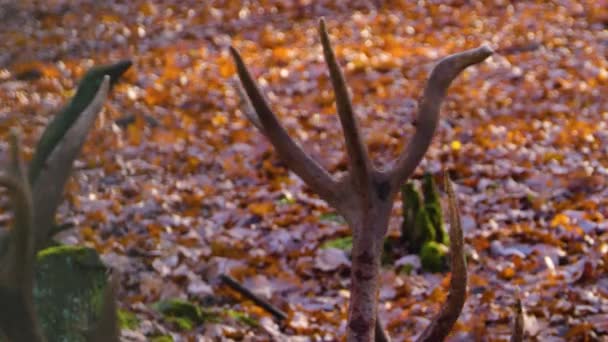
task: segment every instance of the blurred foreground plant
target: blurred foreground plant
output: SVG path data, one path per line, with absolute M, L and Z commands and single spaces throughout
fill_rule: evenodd
M 14 216 L 12 229 L 4 231 L 0 238 L 0 328 L 0 340 L 17 342 L 24 341 L 34 342 L 59 339 L 69 341 L 118 341 L 118 328 L 116 316 L 116 308 L 112 284 L 106 284 L 105 267 L 100 263 L 98 255 L 90 249 L 67 246 L 44 249 L 51 237 L 55 223 L 55 213 L 61 201 L 64 186 L 71 173 L 72 166 L 108 94 L 110 87 L 131 65 L 130 60 L 115 64 L 93 68 L 84 76 L 74 97 L 46 128 L 37 146 L 28 173 L 21 158 L 21 150 L 18 133 L 13 130 L 10 137 L 10 153 L 7 164 L 0 170 L 0 185 L 6 188 Z M 91 305 L 96 306 L 95 320 L 91 323 L 89 315 L 82 315 L 83 321 L 71 321 L 70 311 L 74 301 L 67 303 L 59 300 L 71 300 L 74 293 L 69 291 L 78 286 L 102 286 L 99 298 Z M 77 263 L 87 264 L 98 270 L 81 275 L 90 282 L 83 284 L 77 274 L 82 268 Z M 70 325 L 80 334 L 56 337 L 54 332 L 66 330 Z M 40 280 L 52 279 L 53 283 L 35 283 Z M 91 294 L 96 289 L 87 289 L 83 293 Z M 101 281 L 99 281 L 99 268 L 103 272 Z M 76 326 L 82 323 L 88 326 Z M 38 312 L 43 307 L 45 312 Z M 54 311 L 50 316 L 47 311 Z

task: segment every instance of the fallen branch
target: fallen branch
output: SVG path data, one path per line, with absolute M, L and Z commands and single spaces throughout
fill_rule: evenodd
M 222 274 L 220 277 L 221 281 L 228 286 L 256 304 L 274 316 L 277 320 L 284 320 L 288 317 L 286 313 L 270 303 L 266 300 L 255 294 L 251 291 L 242 285 L 236 280 L 228 275 Z

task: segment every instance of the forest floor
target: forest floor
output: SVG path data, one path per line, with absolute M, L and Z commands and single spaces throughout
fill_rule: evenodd
M 287 171 L 269 144 L 242 115 L 231 80 L 235 71 L 227 48 L 232 44 L 240 51 L 284 125 L 321 164 L 337 175 L 347 169 L 343 141 L 317 31 L 317 20 L 323 16 L 353 96 L 355 110 L 376 165 L 387 165 L 403 149 L 413 132 L 417 101 L 432 64 L 443 56 L 487 43 L 498 52 L 487 61 L 464 72 L 450 88 L 436 137 L 414 178 L 448 169 L 456 186 L 468 251 L 469 296 L 451 339 L 455 341 L 495 341 L 508 340 L 517 290 L 522 294 L 527 334 L 539 341 L 596 341 L 608 339 L 608 79 L 608 4 L 605 0 L 515 1 L 304 1 L 267 0 L 258 2 L 177 0 L 35 1 L 0 1 L 0 135 L 5 139 L 10 126 L 22 129 L 28 154 L 51 116 L 70 95 L 87 67 L 130 57 L 135 66 L 116 87 L 86 145 L 60 211 L 63 221 L 76 224 L 60 240 L 95 247 L 119 277 L 119 305 L 136 314 L 141 324 L 125 335 L 134 340 L 163 334 L 194 341 L 197 336 L 255 340 L 334 340 L 344 335 L 349 284 L 349 260 L 344 252 L 323 248 L 324 242 L 351 234 L 345 224 L 293 174 Z M 411 339 L 427 325 L 445 297 L 449 274 L 406 273 L 390 262 L 381 270 L 380 317 L 396 341 Z M 212 311 L 230 310 L 248 315 L 229 315 L 182 332 L 151 308 L 151 304 L 166 298 L 186 298 Z M 221 283 L 217 277 L 227 273 L 289 314 L 287 320 L 280 322 Z M 399 236 L 400 202 L 396 202 L 389 234 Z

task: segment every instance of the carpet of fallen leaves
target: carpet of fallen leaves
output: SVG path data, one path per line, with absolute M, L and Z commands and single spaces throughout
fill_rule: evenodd
M 412 134 L 417 99 L 427 75 L 437 58 L 485 43 L 498 51 L 488 61 L 466 71 L 451 87 L 436 138 L 415 176 L 449 167 L 458 191 L 469 256 L 469 297 L 451 339 L 495 341 L 507 339 L 518 287 L 526 310 L 526 333 L 540 341 L 604 341 L 608 335 L 608 100 L 608 4 L 605 0 L 507 1 L 391 1 L 287 0 L 231 1 L 92 0 L 4 1 L 0 2 L 0 134 L 5 138 L 9 127 L 20 127 L 30 150 L 54 111 L 71 95 L 79 77 L 92 65 L 132 57 L 135 66 L 115 89 L 87 143 L 61 210 L 62 219 L 78 227 L 60 236 L 63 241 L 94 246 L 120 276 L 119 305 L 137 314 L 142 323 L 131 339 L 167 332 L 193 341 L 197 336 L 260 339 L 334 340 L 344 334 L 349 283 L 348 258 L 320 248 L 324 241 L 350 234 L 347 228 L 299 179 L 285 169 L 269 144 L 240 113 L 236 94 L 229 81 L 235 73 L 227 48 L 232 44 L 239 49 L 286 127 L 320 162 L 335 174 L 346 170 L 343 143 L 316 29 L 318 17 L 324 16 L 354 99 L 354 106 L 376 164 L 390 163 Z M 445 297 L 448 276 L 439 274 L 402 275 L 390 264 L 383 268 L 380 317 L 396 341 L 411 339 L 425 327 Z M 189 332 L 180 332 L 149 307 L 155 300 L 182 297 L 206 306 L 238 309 L 261 321 L 258 328 L 227 320 L 202 325 Z M 279 326 L 269 315 L 217 281 L 226 272 L 288 313 L 290 318 Z M 396 203 L 390 233 L 397 236 L 400 219 Z

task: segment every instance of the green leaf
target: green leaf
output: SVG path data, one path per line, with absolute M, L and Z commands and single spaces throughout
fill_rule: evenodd
M 249 326 L 252 327 L 257 327 L 259 326 L 259 322 L 255 319 L 250 316 L 246 313 L 234 310 L 229 310 L 225 311 L 226 315 L 234 319 L 239 322 Z
M 325 213 L 319 216 L 320 221 L 331 222 L 342 224 L 345 224 L 346 222 L 344 218 L 338 214 L 334 212 L 335 213 Z
M 166 299 L 153 304 L 152 308 L 162 314 L 166 321 L 176 324 L 181 330 L 190 330 L 196 326 L 208 322 L 217 322 L 221 321 L 219 313 L 208 310 L 203 310 L 197 305 L 181 299 Z
M 134 313 L 125 310 L 119 309 L 118 312 L 118 318 L 121 329 L 122 328 L 130 330 L 134 330 L 138 328 L 139 327 L 140 321 Z
M 348 236 L 346 237 L 342 237 L 330 240 L 323 243 L 320 247 L 321 249 L 336 248 L 341 250 L 348 251 L 352 249 L 353 240 L 352 236 Z

